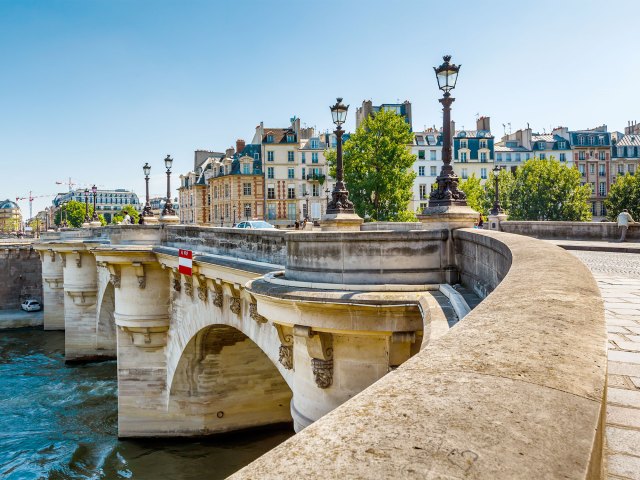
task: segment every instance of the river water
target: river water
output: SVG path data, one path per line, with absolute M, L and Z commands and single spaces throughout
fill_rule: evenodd
M 55 479 L 166 479 L 187 480 L 224 478 L 294 434 L 289 430 L 254 431 L 214 437 L 204 440 L 175 440 L 123 441 L 117 439 L 117 389 L 115 361 L 75 366 L 64 366 L 64 333 L 29 329 L 0 331 L 0 478 L 8 480 Z

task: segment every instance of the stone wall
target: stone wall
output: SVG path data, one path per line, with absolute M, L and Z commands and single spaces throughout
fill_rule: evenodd
M 567 222 L 545 221 L 501 221 L 499 229 L 505 232 L 546 239 L 607 240 L 614 240 L 620 238 L 620 231 L 616 222 Z M 630 225 L 627 235 L 627 239 L 632 240 L 640 240 L 640 224 Z
M 453 234 L 463 282 L 486 293 L 488 297 L 445 335 L 431 342 L 422 351 L 370 387 L 234 475 L 232 478 L 471 478 L 475 479 L 550 478 L 594 479 L 602 477 L 602 452 L 606 375 L 606 335 L 603 304 L 595 281 L 583 263 L 558 247 L 523 236 L 466 229 Z
M 249 230 L 230 228 L 208 227 L 179 225 L 166 227 L 163 244 L 171 247 L 187 249 L 234 258 L 261 262 L 279 265 L 285 265 L 287 256 L 286 236 L 287 232 L 275 230 Z
M 37 252 L 28 244 L 23 243 L 17 244 L 2 243 L 0 247 L 0 310 L 17 309 L 25 299 L 34 299 L 42 302 L 43 298 L 41 261 Z

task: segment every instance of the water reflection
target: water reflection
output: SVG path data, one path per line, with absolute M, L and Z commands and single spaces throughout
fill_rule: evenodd
M 14 480 L 43 479 L 182 479 L 187 480 L 224 478 L 292 435 L 291 429 L 254 431 L 196 440 L 161 440 L 127 441 L 117 440 L 117 391 L 115 362 L 70 366 L 64 366 L 64 333 L 35 330 L 17 330 L 0 332 L 0 478 Z

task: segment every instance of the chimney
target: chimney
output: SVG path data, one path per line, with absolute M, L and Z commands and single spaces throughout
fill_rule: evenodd
M 236 142 L 236 151 L 239 154 L 243 151 L 246 145 L 245 140 L 241 139 L 237 139 Z
M 229 158 L 234 156 L 235 151 L 233 147 L 231 147 L 225 150 L 225 156 Z
M 490 131 L 490 117 L 486 117 L 482 116 L 484 117 L 479 117 L 477 120 L 477 130 L 483 130 Z

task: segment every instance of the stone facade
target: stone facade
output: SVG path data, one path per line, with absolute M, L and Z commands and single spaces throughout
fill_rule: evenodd
M 41 263 L 37 252 L 28 244 L 0 244 L 0 310 L 7 309 L 17 309 L 24 300 L 33 299 L 43 302 L 43 283 Z

